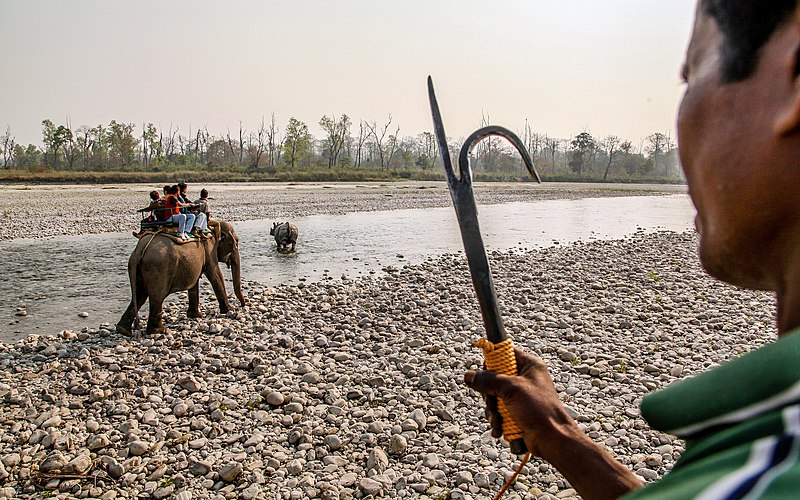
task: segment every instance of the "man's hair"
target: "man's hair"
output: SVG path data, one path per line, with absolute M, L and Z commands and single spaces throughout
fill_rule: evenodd
M 149 195 L 151 199 L 155 201 L 159 199 L 160 197 L 160 193 L 159 195 L 158 191 L 153 190 L 155 191 L 151 191 Z
M 202 190 L 201 188 L 200 197 L 203 198 L 207 198 L 208 194 L 208 192 L 204 187 Z
M 177 185 L 174 185 L 170 186 L 168 191 L 167 192 L 168 194 L 173 195 L 178 193 L 179 191 L 179 189 Z
M 721 48 L 722 64 L 722 80 L 727 83 L 743 80 L 751 75 L 758 60 L 760 50 L 777 28 L 794 10 L 798 0 L 701 0 L 701 9 L 715 20 L 723 37 L 723 44 Z

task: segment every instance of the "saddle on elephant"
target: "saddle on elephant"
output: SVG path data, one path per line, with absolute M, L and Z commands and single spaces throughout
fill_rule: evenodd
M 141 223 L 141 229 L 137 236 L 140 240 L 143 236 L 160 234 L 169 238 L 176 244 L 181 244 L 208 239 L 213 236 L 218 240 L 220 236 L 220 225 L 218 221 L 214 220 L 208 220 L 209 233 L 196 232 L 188 233 L 189 239 L 182 239 L 177 231 L 179 227 L 177 223 L 170 221 L 148 221 L 144 218 Z

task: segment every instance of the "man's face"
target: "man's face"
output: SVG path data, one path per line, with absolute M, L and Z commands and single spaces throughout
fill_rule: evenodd
M 784 273 L 781 267 L 786 260 L 786 252 L 798 245 L 798 213 L 800 209 L 800 178 L 797 167 L 797 137 L 788 137 L 778 131 L 778 124 L 794 91 L 793 58 L 786 56 L 791 36 L 781 27 L 764 46 L 753 74 L 744 80 L 728 83 L 722 82 L 720 49 L 723 39 L 714 20 L 698 9 L 693 33 L 683 71 L 687 84 L 678 115 L 678 135 L 681 161 L 689 187 L 689 192 L 697 210 L 696 226 L 701 236 L 700 259 L 709 273 L 735 285 L 758 289 L 775 289 Z

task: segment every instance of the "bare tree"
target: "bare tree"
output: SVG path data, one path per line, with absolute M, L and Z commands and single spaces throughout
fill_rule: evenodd
M 545 147 L 548 151 L 550 158 L 552 174 L 555 174 L 556 166 L 556 157 L 559 150 L 559 146 L 561 142 L 559 139 L 546 136 L 544 138 L 544 143 Z
M 268 131 L 265 125 L 264 117 L 262 115 L 260 126 L 255 134 L 250 133 L 250 138 L 249 151 L 251 160 L 250 165 L 257 169 L 259 166 L 262 157 L 268 148 Z
M 532 131 L 529 123 L 526 117 L 522 139 L 530 156 L 532 161 L 536 164 L 541 151 L 545 147 L 544 143 L 547 137 Z M 520 163 L 521 169 L 524 169 L 524 165 Z
M 74 166 L 74 164 L 79 152 L 77 146 L 74 133 L 71 130 L 71 120 L 68 115 L 67 120 L 66 128 L 71 132 L 67 135 L 66 141 L 63 146 L 64 152 L 65 161 L 67 168 L 71 170 Z
M 269 160 L 269 166 L 276 166 L 280 161 L 281 152 L 282 148 L 279 146 L 282 142 L 278 136 L 279 130 L 276 124 L 274 112 L 271 115 L 270 127 L 266 130 L 267 136 L 267 152 Z
M 368 128 L 366 122 L 360 119 L 359 126 L 359 133 L 356 139 L 356 158 L 354 164 L 356 168 L 360 167 L 362 163 L 364 146 L 368 137 Z
M 242 126 L 242 122 L 240 120 L 239 125 L 239 138 L 238 142 L 235 147 L 232 139 L 231 138 L 229 128 L 227 132 L 226 139 L 229 148 L 232 155 L 237 158 L 237 164 L 242 166 L 244 147 L 244 130 Z
M 176 143 L 176 135 L 178 135 L 179 128 L 177 126 L 173 132 L 173 126 L 171 122 L 166 137 L 163 135 L 163 131 L 162 129 L 160 141 L 162 145 L 161 148 L 164 152 L 165 157 L 170 161 L 172 161 L 174 156 Z
M 79 150 L 82 168 L 88 168 L 90 164 L 93 142 L 93 135 L 90 128 L 82 126 L 77 129 L 75 134 L 76 146 Z
M 621 141 L 619 137 L 613 135 L 609 135 L 601 142 L 602 146 L 605 150 L 608 159 L 603 178 L 606 181 L 608 173 L 613 162 L 615 156 L 620 152 L 619 148 Z
M 4 169 L 9 168 L 9 165 L 13 163 L 14 158 L 15 154 L 15 137 L 11 135 L 10 126 L 7 126 L 5 133 L 0 137 L 0 144 L 2 144 L 2 148 L 3 166 Z
M 392 122 L 392 115 L 389 113 L 387 122 L 383 127 L 382 131 L 378 134 L 376 122 L 366 123 L 368 134 L 373 139 L 376 151 L 379 157 L 381 165 L 381 169 L 388 169 L 398 145 L 397 140 L 400 128 L 397 127 L 395 133 L 387 136 L 388 130 Z

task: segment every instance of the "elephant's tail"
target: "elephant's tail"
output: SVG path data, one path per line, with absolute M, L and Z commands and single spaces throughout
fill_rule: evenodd
M 138 281 L 138 270 L 145 255 L 147 249 L 160 231 L 158 231 L 152 234 L 145 245 L 141 245 L 141 239 L 139 245 L 137 245 L 130 257 L 128 265 L 128 271 L 132 297 L 132 301 L 135 305 L 137 309 L 143 305 L 138 303 L 137 299 L 138 297 L 137 289 Z

